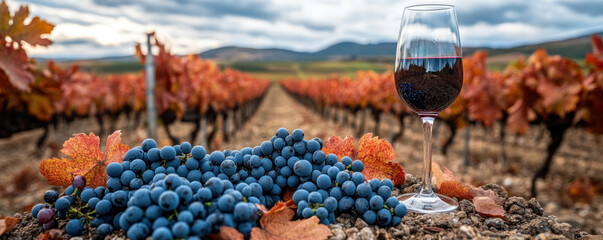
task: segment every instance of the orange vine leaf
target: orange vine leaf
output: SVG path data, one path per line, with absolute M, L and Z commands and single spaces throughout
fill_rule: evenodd
M 86 178 L 88 186 L 96 187 L 97 186 L 105 186 L 106 182 L 106 177 L 105 170 L 107 165 L 113 162 L 121 162 L 125 154 L 130 148 L 126 145 L 121 143 L 121 132 L 118 130 L 108 137 L 104 154 L 100 150 L 100 139 L 92 133 L 88 135 L 81 133 L 75 135 L 63 144 L 63 149 L 60 151 L 73 159 L 60 158 L 62 159 L 55 158 L 43 160 L 40 165 L 40 171 L 46 178 L 50 184 L 55 185 L 66 186 L 70 185 L 74 176 L 81 175 Z
M 373 137 L 373 133 L 367 133 L 360 139 L 358 147 L 358 159 L 363 162 L 364 166 L 362 173 L 366 179 L 371 179 L 376 178 L 383 179 L 388 178 L 393 181 L 394 185 L 403 184 L 405 179 L 405 174 L 403 169 L 400 164 L 392 161 L 395 159 L 395 151 L 390 143 L 383 139 L 378 139 L 378 137 Z
M 465 199 L 469 200 L 473 199 L 473 192 L 471 188 L 465 184 L 457 180 L 449 169 L 442 170 L 438 163 L 433 162 L 432 169 L 433 174 L 435 178 L 438 189 L 438 193 L 451 197 L 455 197 L 461 199 Z
M 353 137 L 349 136 L 342 140 L 339 136 L 331 136 L 325 143 L 322 150 L 326 155 L 333 153 L 339 158 L 346 156 L 348 156 L 355 159 L 357 153 L 356 151 Z
M 288 201 L 287 203 L 283 202 L 278 203 L 269 211 L 263 214 L 260 220 L 260 224 L 261 228 L 255 227 L 252 230 L 250 240 L 259 240 L 306 239 L 310 240 L 325 239 L 332 235 L 331 231 L 328 226 L 319 223 L 319 219 L 315 216 L 307 219 L 292 221 L 291 220 L 295 214 L 290 206 L 293 205 L 292 201 Z
M 347 156 L 351 157 L 353 159 L 357 159 L 362 161 L 364 165 L 362 172 L 366 180 L 376 178 L 383 179 L 388 178 L 393 181 L 395 185 L 403 184 L 405 179 L 405 174 L 401 165 L 393 161 L 395 158 L 395 152 L 390 143 L 383 139 L 378 139 L 378 137 L 373 137 L 373 133 L 367 133 L 359 140 L 358 149 L 355 148 L 353 137 L 349 136 L 343 139 L 337 136 L 332 136 L 324 143 L 323 151 L 326 155 L 331 153 L 335 154 L 340 158 Z
M 5 217 L 5 218 L 0 219 L 0 236 L 1 236 L 10 231 L 16 226 L 20 219 L 18 218 L 9 217 Z

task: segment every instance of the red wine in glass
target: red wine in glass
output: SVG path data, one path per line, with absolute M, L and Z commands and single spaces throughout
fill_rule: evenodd
M 462 59 L 456 56 L 450 57 L 424 57 L 404 58 L 400 59 L 400 65 L 395 74 L 395 84 L 398 94 L 405 103 L 419 115 L 436 115 L 445 109 L 455 101 L 461 90 L 462 86 Z

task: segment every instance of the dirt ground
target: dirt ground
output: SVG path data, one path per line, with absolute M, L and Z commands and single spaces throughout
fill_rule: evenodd
M 479 186 L 489 183 L 494 183 L 504 187 L 511 196 L 523 196 L 529 201 L 530 179 L 545 157 L 545 151 L 548 140 L 546 133 L 540 137 L 541 129 L 535 127 L 525 136 L 506 136 L 508 167 L 501 162 L 496 126 L 489 130 L 478 126 L 471 126 L 470 155 L 470 164 L 467 168 L 463 166 L 464 130 L 460 130 L 446 157 L 439 153 L 439 144 L 450 133 L 443 124 L 436 128 L 433 159 L 453 171 L 461 181 Z M 600 138 L 586 133 L 581 129 L 572 129 L 567 134 L 564 142 L 555 158 L 547 179 L 538 181 L 538 200 L 544 209 L 544 215 L 555 215 L 558 219 L 590 234 L 603 234 L 603 196 L 595 193 L 592 203 L 576 203 L 568 197 L 568 185 L 576 179 L 592 179 L 600 185 L 603 179 L 603 142 Z M 41 160 L 56 155 L 62 143 L 75 133 L 98 131 L 98 126 L 94 120 L 78 120 L 71 123 L 52 130 L 47 144 L 42 150 L 36 149 L 35 142 L 43 131 L 39 129 L 17 134 L 7 139 L 0 139 L 0 212 L 0 216 L 11 216 L 17 212 L 29 210 L 33 204 L 42 201 L 42 195 L 49 187 L 37 169 Z M 352 135 L 355 129 L 323 118 L 299 104 L 279 87 L 273 86 L 254 116 L 233 136 L 230 142 L 217 141 L 211 144 L 213 149 L 238 149 L 248 146 L 254 146 L 271 137 L 280 126 L 291 130 L 298 128 L 304 130 L 306 138 L 320 137 L 324 140 L 333 135 L 345 136 Z M 407 117 L 406 130 L 403 139 L 393 144 L 396 154 L 396 159 L 403 167 L 405 171 L 418 177 L 422 171 L 422 135 L 418 117 Z M 117 125 L 122 131 L 123 142 L 131 147 L 139 144 L 146 136 L 146 130 L 142 128 L 133 130 L 127 128 L 123 118 Z M 398 128 L 391 116 L 384 116 L 379 131 L 380 136 L 387 137 Z M 178 123 L 173 128 L 178 136 L 184 141 L 193 124 Z M 169 143 L 162 127 L 159 131 L 159 144 L 164 145 Z M 374 123 L 369 121 L 366 129 L 373 129 Z M 101 136 L 101 145 L 104 145 L 105 136 Z

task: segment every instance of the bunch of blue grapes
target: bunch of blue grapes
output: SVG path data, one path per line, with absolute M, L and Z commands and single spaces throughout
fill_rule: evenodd
M 106 194 L 106 188 L 102 187 L 91 188 L 86 186 L 86 179 L 79 175 L 73 178 L 72 184 L 65 190 L 65 194 L 59 198 L 59 193 L 53 190 L 48 190 L 44 195 L 45 203 L 41 203 L 34 206 L 31 212 L 32 216 L 42 223 L 45 230 L 56 227 L 59 220 L 70 219 L 66 225 L 65 229 L 67 233 L 74 236 L 78 236 L 82 234 L 84 230 L 84 225 L 88 224 L 93 227 L 99 227 L 107 218 L 98 217 L 97 211 L 95 209 L 96 205 L 101 199 L 110 198 Z
M 106 167 L 107 178 L 106 187 L 91 188 L 85 187 L 85 179 L 78 176 L 62 198 L 58 198 L 58 193 L 54 192 L 46 204 L 37 204 L 31 213 L 49 228 L 56 226 L 55 221 L 46 221 L 48 209 L 54 207 L 54 212 L 60 219 L 71 219 L 67 225 L 67 233 L 73 236 L 81 235 L 86 224 L 95 227 L 97 235 L 101 238 L 121 229 L 132 239 L 144 239 L 150 236 L 154 239 L 165 239 L 182 238 L 196 239 L 217 231 L 220 226 L 228 226 L 236 229 L 247 237 L 256 225 L 260 214 L 255 204 L 260 204 L 270 208 L 282 199 L 286 189 L 296 190 L 293 198 L 298 207 L 298 218 L 318 217 L 323 224 L 334 223 L 337 214 L 354 210 L 369 224 L 395 225 L 406 212 L 404 205 L 393 202 L 391 195 L 392 181 L 374 179 L 366 183 L 361 172 L 364 167 L 361 161 L 345 157 L 340 160 L 333 154 L 326 155 L 322 150 L 323 142 L 318 138 L 304 140 L 304 131 L 297 129 L 291 132 L 281 127 L 272 138 L 254 147 L 246 147 L 240 150 L 230 150 L 207 152 L 203 146 L 192 146 L 187 141 L 177 145 L 158 148 L 155 139 L 145 139 L 142 144 L 127 151 L 121 163 L 113 162 Z M 385 222 L 386 217 L 385 210 L 389 213 L 389 220 Z M 368 204 L 364 209 L 364 200 Z M 58 219 L 53 215 L 50 219 Z
M 293 200 L 298 207 L 296 215 L 300 218 L 308 218 L 316 215 L 322 224 L 335 223 L 335 214 L 345 212 L 350 213 L 354 212 L 370 225 L 377 224 L 381 226 L 397 225 L 406 214 L 406 207 L 395 197 L 391 196 L 393 185 L 392 181 L 388 179 L 380 180 L 376 178 L 366 182 L 362 171 L 364 167 L 363 163 L 358 160 L 352 161 L 351 157 L 344 156 L 339 163 L 336 157 L 327 156 L 327 165 L 320 171 L 312 170 L 312 180 L 304 183 L 298 187 L 293 196 Z

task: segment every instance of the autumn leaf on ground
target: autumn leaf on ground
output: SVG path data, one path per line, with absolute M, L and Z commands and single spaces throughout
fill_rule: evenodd
M 432 164 L 432 171 L 435 178 L 438 189 L 438 193 L 451 197 L 455 197 L 461 199 L 465 199 L 469 200 L 473 199 L 474 194 L 471 188 L 465 184 L 457 180 L 449 169 L 445 169 L 445 171 L 442 171 L 438 163 L 434 161 Z
M 7 217 L 0 219 L 0 236 L 1 236 L 10 231 L 16 226 L 19 221 L 19 219 L 17 218 L 10 217 Z
M 405 179 L 405 174 L 400 164 L 393 162 L 395 159 L 395 152 L 390 143 L 383 139 L 378 139 L 378 137 L 373 137 L 372 133 L 367 133 L 360 139 L 357 150 L 354 148 L 354 138 L 349 136 L 342 140 L 339 136 L 331 136 L 325 143 L 323 150 L 326 154 L 334 153 L 340 158 L 347 155 L 353 159 L 357 159 L 362 161 L 364 166 L 362 173 L 366 179 L 371 179 L 376 178 L 383 179 L 387 178 L 393 181 L 395 185 L 403 184 Z
M 487 197 L 493 199 L 495 203 L 502 206 L 503 205 L 505 200 L 501 197 L 496 194 L 495 192 L 490 189 L 486 190 L 474 186 L 470 186 L 471 189 L 473 193 L 473 197 Z
M 57 229 L 51 229 L 47 231 L 38 235 L 38 240 L 61 240 L 63 239 L 62 235 L 63 233 L 61 230 Z
M 222 226 L 219 228 L 219 232 L 214 234 L 210 234 L 208 237 L 211 239 L 220 240 L 244 240 L 244 235 L 237 230 L 233 228 L 226 226 Z
M 505 219 L 504 216 L 505 212 L 504 208 L 500 205 L 496 204 L 494 200 L 492 198 L 480 196 L 481 197 L 477 197 L 473 198 L 473 202 L 475 207 L 475 210 L 483 217 L 495 217 Z
M 261 228 L 255 227 L 252 230 L 250 240 L 273 240 L 306 239 L 311 240 L 326 239 L 333 234 L 327 225 L 319 224 L 319 220 L 315 215 L 307 219 L 292 221 L 291 220 L 295 213 L 290 207 L 293 203 L 289 200 L 287 203 L 283 202 L 278 203 L 269 211 L 263 214 L 260 220 L 260 224 Z
M 105 170 L 107 165 L 113 162 L 121 162 L 125 154 L 129 149 L 129 147 L 121 143 L 121 133 L 119 130 L 108 136 L 104 154 L 100 150 L 100 139 L 92 133 L 88 135 L 81 133 L 75 135 L 64 143 L 61 152 L 73 159 L 61 158 L 62 159 L 55 158 L 43 160 L 40 165 L 40 171 L 46 178 L 51 185 L 58 185 L 66 187 L 71 184 L 73 177 L 80 174 L 86 178 L 88 186 L 94 187 L 106 185 L 106 177 Z

